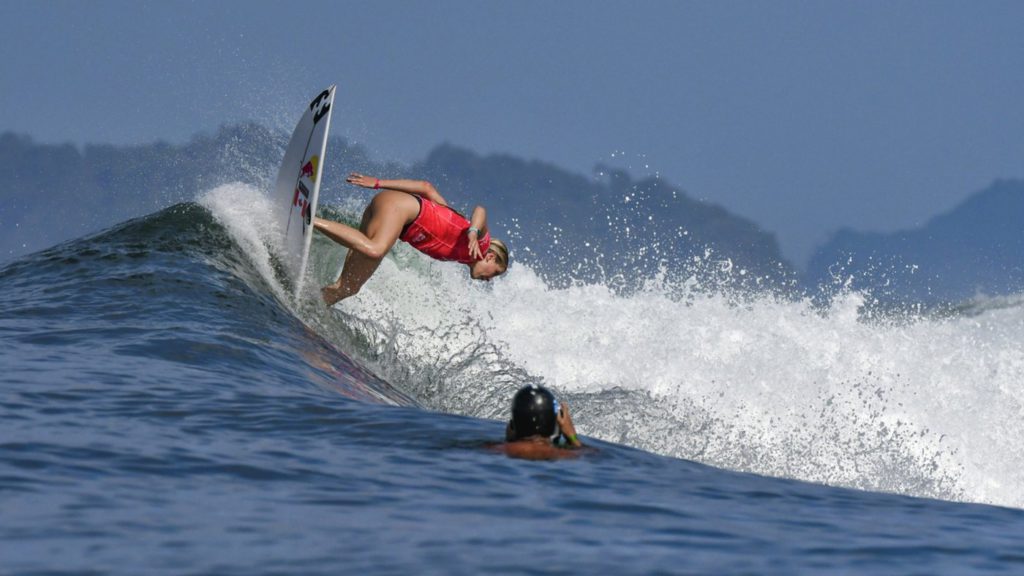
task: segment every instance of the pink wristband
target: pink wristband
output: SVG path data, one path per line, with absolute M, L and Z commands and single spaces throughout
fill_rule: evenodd
M 380 180 L 381 179 L 377 178 L 375 184 L 373 188 L 375 189 L 379 189 L 380 185 Z

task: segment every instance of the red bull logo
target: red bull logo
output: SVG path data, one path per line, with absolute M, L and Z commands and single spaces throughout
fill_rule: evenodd
M 311 220 L 309 196 L 310 194 L 309 190 L 300 179 L 295 190 L 292 207 L 298 207 L 303 221 L 303 234 L 305 232 L 306 227 L 310 225 Z
M 318 156 L 314 155 L 303 165 L 300 173 L 300 177 L 304 177 L 315 183 L 318 164 Z

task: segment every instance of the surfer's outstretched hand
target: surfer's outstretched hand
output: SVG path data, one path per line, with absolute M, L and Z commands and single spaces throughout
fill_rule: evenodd
M 346 178 L 346 182 L 366 188 L 374 188 L 379 184 L 379 179 L 367 176 L 357 173 L 352 173 Z

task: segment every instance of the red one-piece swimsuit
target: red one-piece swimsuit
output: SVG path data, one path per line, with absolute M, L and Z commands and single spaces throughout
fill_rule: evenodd
M 466 235 L 471 222 L 450 208 L 438 204 L 428 199 L 416 196 L 421 205 L 419 214 L 414 221 L 407 225 L 401 234 L 400 239 L 425 254 L 435 259 L 445 261 L 455 261 L 469 265 L 476 260 L 470 255 Z M 481 254 L 486 254 L 490 244 L 489 231 L 478 238 Z

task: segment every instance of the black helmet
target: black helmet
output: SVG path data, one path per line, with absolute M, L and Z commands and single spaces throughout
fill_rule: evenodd
M 530 385 L 520 389 L 515 395 L 512 401 L 511 437 L 516 440 L 538 435 L 543 437 L 550 438 L 556 436 L 559 432 L 556 418 L 558 403 L 553 394 L 545 388 L 537 385 Z

